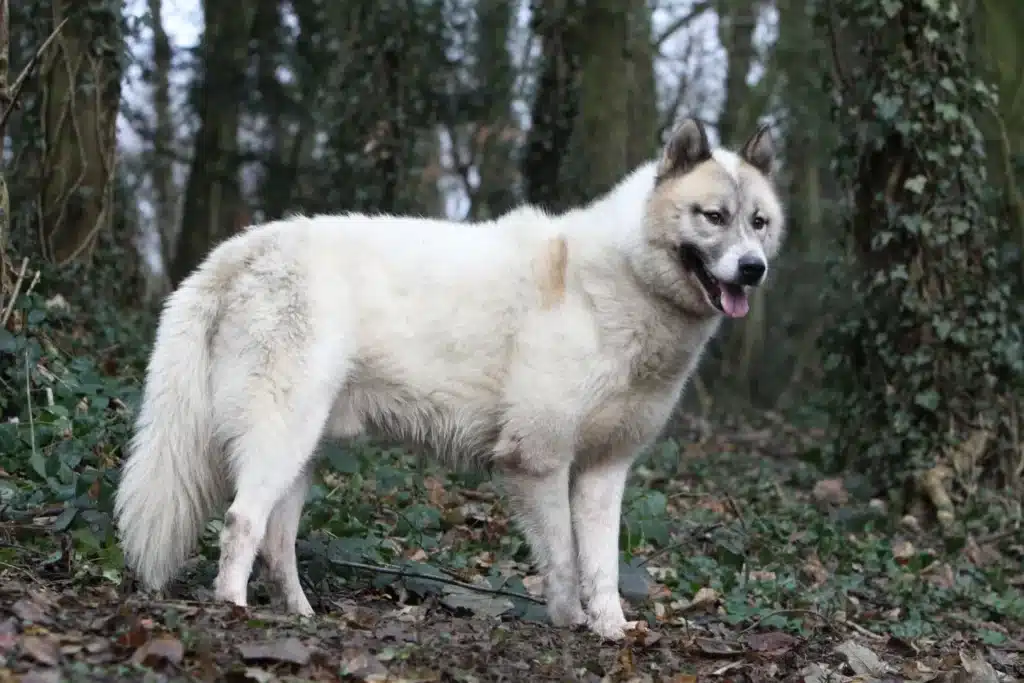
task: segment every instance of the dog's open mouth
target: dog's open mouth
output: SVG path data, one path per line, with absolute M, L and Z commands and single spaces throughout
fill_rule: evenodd
M 690 245 L 681 245 L 680 250 L 680 255 L 684 268 L 695 274 L 711 304 L 726 315 L 733 318 L 742 318 L 749 312 L 749 302 L 745 288 L 741 285 L 721 281 L 712 275 L 706 266 L 703 257 L 697 249 Z

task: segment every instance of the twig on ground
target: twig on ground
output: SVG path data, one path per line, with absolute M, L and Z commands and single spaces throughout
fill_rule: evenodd
M 851 629 L 866 637 L 876 641 L 887 641 L 889 637 L 878 634 L 845 618 L 839 618 L 835 620 L 836 623 Z
M 4 328 L 13 310 L 16 301 L 19 295 L 20 289 L 23 283 L 28 263 L 28 257 L 23 259 L 20 270 L 12 291 L 10 299 L 0 318 L 0 328 Z
M 33 458 L 37 455 L 37 449 L 34 426 L 33 407 L 31 395 L 31 367 L 28 350 L 26 350 L 25 355 L 26 381 L 26 396 L 29 420 L 31 450 Z
M 739 521 L 744 532 L 748 532 L 747 524 L 744 516 L 738 504 L 729 492 L 722 490 L 729 504 Z
M 691 540 L 684 541 L 666 546 L 649 555 L 640 562 L 637 567 L 642 567 L 657 558 L 686 546 L 692 543 L 692 538 L 699 535 L 705 535 L 717 528 L 724 526 L 720 521 L 698 530 L 691 535 Z
M 1020 529 L 1007 529 L 1001 531 L 995 532 L 979 537 L 975 541 L 979 546 L 994 543 L 1016 535 L 1022 533 Z
M 368 564 L 351 561 L 332 561 L 333 564 L 363 571 L 409 578 L 414 578 L 442 583 L 459 587 L 485 594 L 498 595 L 526 600 L 541 605 L 547 605 L 544 600 L 530 595 L 508 590 L 481 586 L 442 576 L 437 576 L 410 571 L 402 568 Z
M 741 636 L 757 628 L 765 620 L 775 616 L 797 616 L 802 615 L 807 616 L 811 616 L 821 621 L 831 629 L 836 630 L 834 621 L 817 611 L 808 609 L 780 609 L 761 616 L 757 616 L 755 622 L 748 627 L 739 631 L 736 635 Z

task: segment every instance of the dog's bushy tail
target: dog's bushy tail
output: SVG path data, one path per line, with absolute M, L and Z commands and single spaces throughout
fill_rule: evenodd
M 162 314 L 146 376 L 141 405 L 115 497 L 114 516 L 126 562 L 149 589 L 160 590 L 192 552 L 202 529 L 217 505 L 223 502 L 225 482 L 213 448 L 214 427 L 210 386 L 211 364 L 210 336 L 219 315 L 219 295 L 199 286 L 195 275 L 169 297 Z

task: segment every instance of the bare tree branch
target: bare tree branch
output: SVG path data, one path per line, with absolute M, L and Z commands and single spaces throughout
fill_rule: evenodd
M 655 39 L 654 44 L 655 50 L 659 49 L 680 30 L 686 27 L 712 7 L 711 1 L 702 1 L 694 4 L 689 12 L 677 18 Z

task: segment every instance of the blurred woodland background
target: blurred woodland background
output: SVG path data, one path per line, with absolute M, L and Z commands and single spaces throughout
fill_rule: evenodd
M 821 430 L 812 454 L 827 471 L 857 473 L 875 495 L 911 484 L 926 493 L 942 520 L 952 514 L 952 501 L 979 489 L 1019 490 L 1024 480 L 1022 310 L 1024 226 L 1024 3 L 993 0 L 254 0 L 187 2 L 168 0 L 4 0 L 0 69 L 4 181 L 0 202 L 0 383 L 0 452 L 13 454 L 7 472 L 45 478 L 64 502 L 85 491 L 105 500 L 127 432 L 161 299 L 220 241 L 251 224 L 296 212 L 387 211 L 482 221 L 528 201 L 559 211 L 594 197 L 657 150 L 668 129 L 684 114 L 698 115 L 725 144 L 736 145 L 761 121 L 776 131 L 791 235 L 780 264 L 747 319 L 725 325 L 681 407 L 712 425 L 750 409 Z

